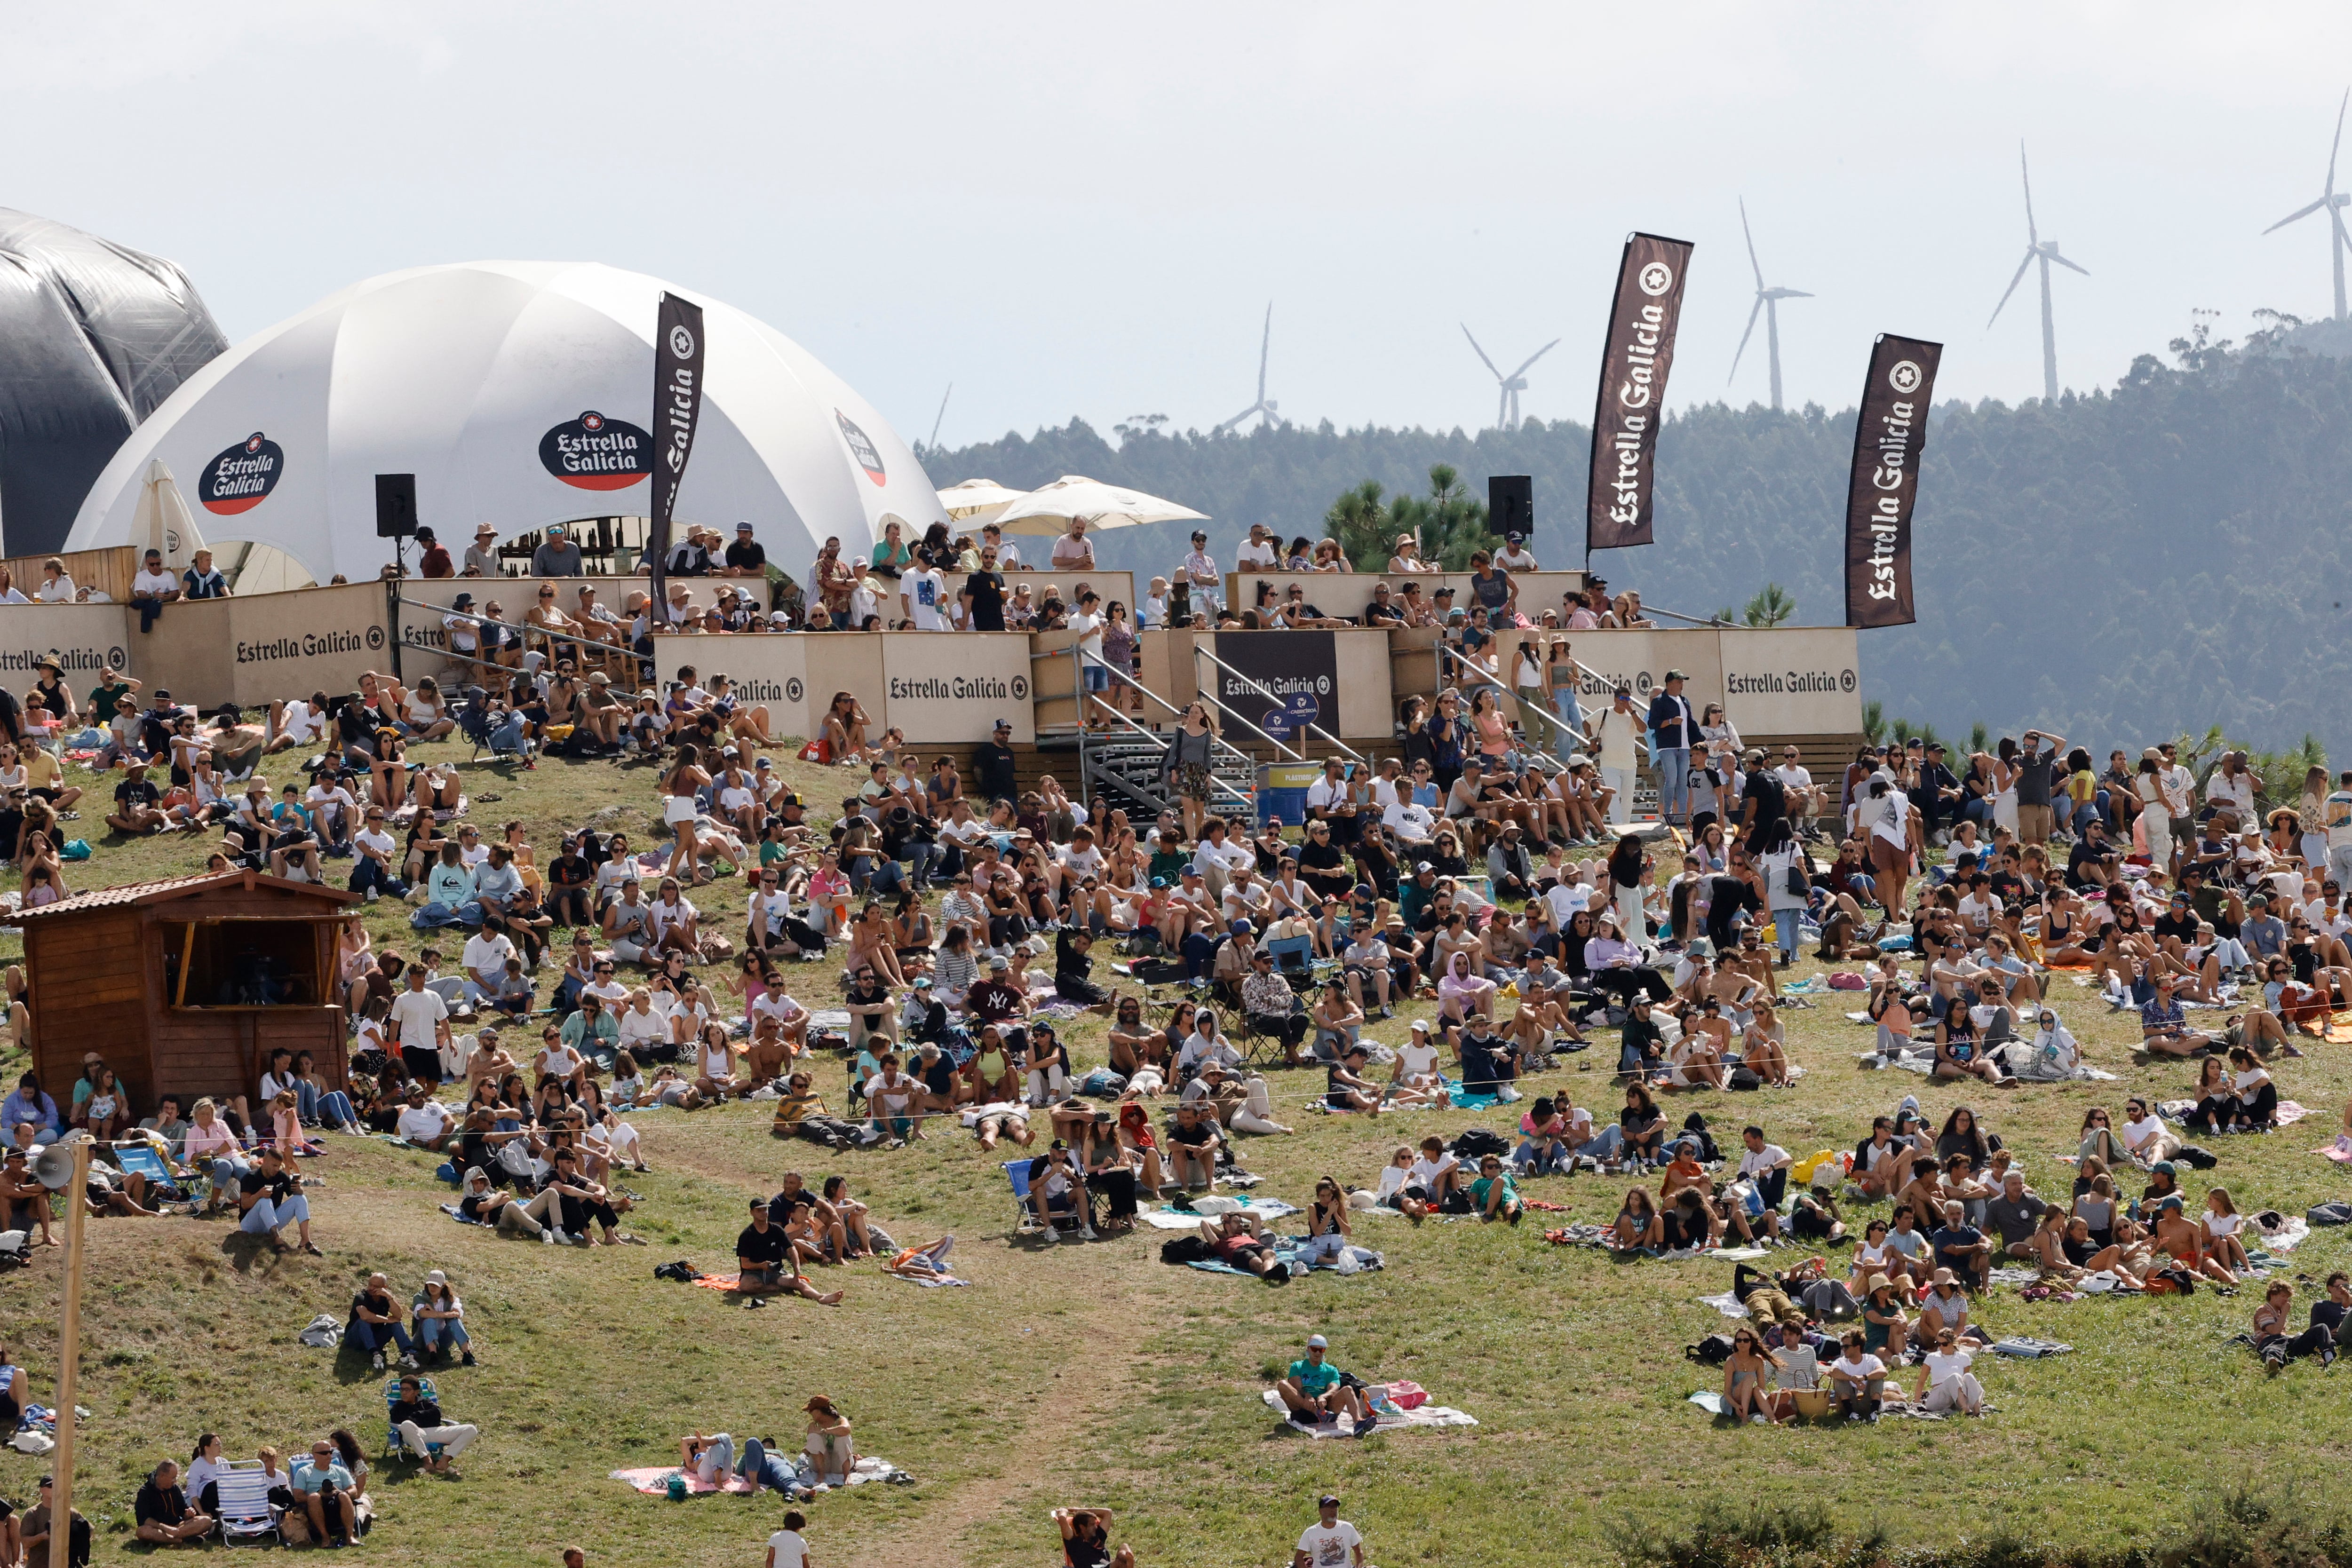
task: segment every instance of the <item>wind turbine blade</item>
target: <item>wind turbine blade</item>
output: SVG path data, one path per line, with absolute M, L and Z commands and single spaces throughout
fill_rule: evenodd
M 1506 379 L 1470 333 L 1466 324 L 1463 324 L 1463 329 L 1474 350 L 1499 382 Z
M 1517 380 L 1546 353 L 1562 340 L 1555 339 L 1531 355 L 1513 372 L 1510 379 Z
M 1736 375 L 1737 370 L 1747 343 L 1751 338 L 1758 318 L 1763 310 L 1766 301 L 1760 291 L 1757 298 L 1729 373 L 1727 378 L 1727 386 Z
M 2323 196 L 2275 223 L 2262 232 L 2266 235 L 2294 222 L 2329 204 L 2327 196 Z
M 1765 287 L 1763 277 L 1753 243 L 1752 235 L 1744 205 L 1744 196 L 1739 201 L 1744 235 L 1759 292 Z
M 2052 248 L 2045 252 L 2049 260 L 2075 271 L 2079 274 L 2086 277 L 2090 276 L 2087 269 L 2059 254 L 2055 249 Z
M 2339 116 L 2335 141 L 2331 147 L 2331 155 L 2325 191 L 2332 196 L 2334 177 L 2345 120 L 2346 109 L 2352 106 L 2352 89 L 2348 89 L 2345 99 L 2339 105 Z
M 2029 249 L 2011 284 L 2005 291 L 1988 323 L 1988 329 L 1997 319 L 1999 315 L 2040 253 L 2034 249 Z
M 1257 386 L 1257 396 L 1259 404 L 1263 405 L 1265 398 L 1265 387 L 1268 350 L 1270 347 L 1271 300 L 1265 315 L 1261 350 L 1261 364 Z
M 2352 230 L 2347 230 L 2341 208 L 2331 206 L 2330 216 L 2337 242 L 2348 251 L 2352 251 Z
M 948 402 L 952 393 L 952 382 L 948 384 L 938 412 L 928 445 L 935 449 L 937 445 L 937 437 Z
M 2038 245 L 2038 232 L 2035 225 L 2031 200 L 2030 172 L 2027 165 L 2025 145 L 2021 140 L 2021 172 L 2023 184 L 2025 204 L 2029 221 L 2029 245 Z
M 1815 298 L 1810 292 L 1785 288 L 1776 290 L 1780 298 Z

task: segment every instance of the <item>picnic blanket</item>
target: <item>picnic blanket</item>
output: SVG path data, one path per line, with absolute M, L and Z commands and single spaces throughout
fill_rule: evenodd
M 1287 1265 L 1294 1279 L 1312 1271 L 1339 1272 L 1337 1260 L 1327 1259 L 1309 1264 L 1305 1249 L 1278 1245 L 1291 1239 L 1276 1237 L 1276 1257 Z M 1191 1262 L 1188 1267 L 1200 1271 L 1226 1274 L 1255 1281 L 1263 1277 L 1217 1260 L 1203 1260 Z M 1382 1255 L 1371 1249 L 1360 1247 L 1349 1247 L 1349 1250 L 1358 1264 L 1357 1272 L 1365 1272 L 1382 1268 L 1384 1261 Z
M 1374 1407 L 1375 1431 L 1385 1432 L 1415 1427 L 1470 1427 L 1480 1425 L 1475 1418 L 1457 1409 L 1425 1404 L 1408 1410 L 1389 1404 Z M 1332 1417 L 1320 1423 L 1313 1432 L 1303 1432 L 1285 1421 L 1285 1431 L 1317 1439 L 1353 1437 L 1352 1427 Z M 1262 1402 L 1278 1416 L 1287 1417 L 1287 1409 L 1276 1389 L 1262 1390 Z
M 438 1206 L 442 1212 L 462 1225 L 472 1226 L 482 1226 L 485 1222 L 465 1214 L 453 1205 L 445 1204 Z
M 2322 1146 L 2313 1151 L 2338 1164 L 2352 1165 L 2352 1134 L 2339 1134 L 2335 1144 Z
M 675 1465 L 617 1469 L 609 1473 L 609 1479 L 622 1481 L 642 1495 L 667 1496 L 672 1477 L 683 1479 L 688 1495 L 708 1495 L 722 1492 L 746 1495 L 754 1490 L 749 1479 L 730 1477 L 721 1485 L 706 1481 Z M 856 1459 L 845 1483 L 848 1488 L 874 1482 L 912 1484 L 914 1477 L 881 1457 L 867 1455 Z
M 1155 1228 L 1175 1230 L 1192 1229 L 1202 1221 L 1225 1212 L 1243 1212 L 1255 1216 L 1262 1221 L 1271 1221 L 1300 1211 L 1280 1199 L 1253 1197 L 1244 1202 L 1223 1202 L 1213 1209 L 1181 1210 L 1165 1206 L 1139 1209 L 1139 1217 Z
M 1750 1316 L 1748 1309 L 1728 1291 L 1715 1295 L 1706 1295 L 1696 1298 L 1697 1303 L 1713 1307 L 1725 1317 L 1736 1320 L 1745 1320 Z

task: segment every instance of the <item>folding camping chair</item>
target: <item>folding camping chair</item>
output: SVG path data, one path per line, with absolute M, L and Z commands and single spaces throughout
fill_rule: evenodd
M 167 1165 L 152 1145 L 142 1142 L 118 1143 L 111 1151 L 116 1167 L 127 1174 L 135 1174 L 144 1178 L 152 1189 L 160 1187 L 165 1193 L 183 1198 L 194 1196 L 170 1170 Z
M 1302 993 L 1311 988 L 1314 981 L 1314 950 L 1311 937 L 1299 936 L 1269 941 L 1262 945 L 1262 949 L 1273 957 L 1278 973 L 1291 985 L 1294 990 Z
M 224 1543 L 233 1545 L 271 1539 L 282 1540 L 276 1514 L 268 1500 L 268 1471 L 259 1460 L 226 1463 L 219 1472 L 214 1484 L 216 1500 L 216 1517 Z
M 387 1431 L 383 1457 L 388 1459 L 405 1458 L 413 1459 L 416 1457 L 409 1454 L 396 1425 L 390 1419 L 390 1410 L 399 1400 L 401 1385 L 407 1378 L 413 1377 L 419 1383 L 422 1399 L 438 1404 L 437 1393 L 432 1377 L 415 1373 L 405 1373 L 388 1379 L 383 1390 L 387 1411 Z M 442 1452 L 442 1445 L 428 1444 L 429 1452 L 436 1457 Z
M 1042 1233 L 1031 1199 L 1029 1176 L 1030 1157 L 1003 1164 L 1016 1205 L 1016 1235 L 1033 1235 Z M 1097 1238 L 1091 1222 L 1091 1195 L 1081 1188 L 1074 1226 L 1089 1241 Z

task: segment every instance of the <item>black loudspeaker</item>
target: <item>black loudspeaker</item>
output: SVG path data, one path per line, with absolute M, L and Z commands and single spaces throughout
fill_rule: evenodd
M 376 530 L 379 538 L 411 538 L 416 531 L 415 476 L 412 474 L 379 474 L 374 476 L 376 508 Z
M 1530 536 L 1533 529 L 1532 481 L 1529 476 L 1490 476 L 1488 482 L 1490 518 L 1489 527 L 1496 534 L 1507 535 L 1514 532 Z

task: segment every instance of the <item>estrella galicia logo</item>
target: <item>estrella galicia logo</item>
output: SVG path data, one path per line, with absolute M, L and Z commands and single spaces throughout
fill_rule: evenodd
M 1010 686 L 1013 697 L 1016 701 L 1027 701 L 1029 695 L 1029 686 L 1025 677 L 1017 674 L 1011 678 Z
M 108 665 L 119 672 L 128 668 L 127 652 L 120 645 L 113 645 L 109 648 L 106 655 Z
M 787 702 L 798 703 L 804 699 L 805 690 L 803 683 L 800 677 L 795 676 L 787 678 L 784 690 Z
M 385 641 L 383 630 L 379 626 L 371 624 L 365 631 L 365 640 L 367 647 L 372 651 L 378 651 L 382 649 Z
M 642 427 L 589 410 L 574 420 L 552 427 L 541 438 L 539 455 L 544 468 L 560 480 L 579 488 L 599 491 L 620 490 L 645 480 L 652 472 L 654 440 Z
M 1652 260 L 1640 269 L 1636 276 L 1637 285 L 1643 292 L 1653 297 L 1662 296 L 1673 287 L 1674 274 L 1672 267 L 1662 260 Z
M 845 439 L 854 456 L 868 478 L 878 486 L 887 484 L 887 474 L 883 460 L 875 445 L 859 426 L 836 408 L 836 419 Z
M 1839 677 L 1841 691 L 1851 694 L 1856 689 L 1857 682 L 1855 672 L 1850 668 L 1842 671 Z
M 1908 394 L 1916 391 L 1923 380 L 1923 371 L 1916 362 L 1906 360 L 1898 362 L 1890 369 L 1889 383 L 1897 393 Z
M 1654 684 L 1652 675 L 1645 670 L 1636 674 L 1633 684 L 1638 695 L 1646 696 L 1652 692 Z
M 283 474 L 285 462 L 282 448 L 257 431 L 244 441 L 216 455 L 201 471 L 197 486 L 198 500 L 208 510 L 220 515 L 237 515 L 251 509 L 269 495 Z

